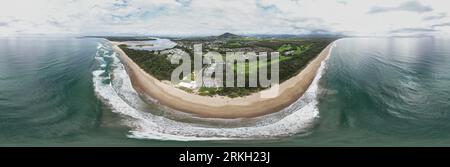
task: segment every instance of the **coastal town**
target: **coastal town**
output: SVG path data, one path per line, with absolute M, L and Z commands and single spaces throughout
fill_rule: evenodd
M 245 56 L 249 53 L 256 55 L 263 53 L 269 54 L 276 51 L 279 55 L 279 60 L 269 61 L 267 67 L 259 66 L 257 62 L 251 62 L 246 59 L 244 72 L 236 72 L 237 68 L 234 68 L 238 65 L 229 62 L 221 64 L 213 62 L 209 64 L 204 64 L 201 71 L 191 71 L 188 76 L 183 76 L 180 82 L 172 83 L 174 86 L 187 92 L 204 96 L 227 96 L 233 98 L 247 96 L 253 93 L 266 89 L 258 82 L 257 86 L 250 86 L 248 77 L 255 73 L 259 78 L 264 77 L 258 75 L 258 68 L 270 68 L 272 63 L 280 63 L 279 76 L 279 81 L 282 82 L 295 75 L 326 47 L 333 39 L 310 39 L 290 38 L 286 39 L 278 38 L 261 38 L 241 36 L 229 33 L 225 33 L 219 36 L 190 38 L 172 39 L 175 44 L 163 49 L 152 49 L 152 44 L 146 43 L 146 41 L 132 41 L 130 38 L 127 42 L 122 41 L 119 47 L 123 50 L 137 63 L 146 71 L 158 79 L 166 83 L 170 83 L 171 73 L 177 66 L 170 61 L 173 59 L 179 59 L 181 55 L 188 55 L 193 62 L 194 55 L 193 52 L 195 44 L 201 44 L 203 53 L 211 52 L 220 53 L 225 60 L 227 53 L 242 53 L 241 56 Z M 222 69 L 233 69 L 237 75 L 245 75 L 246 80 L 243 86 L 225 86 L 226 77 L 220 78 L 216 77 L 211 80 L 203 80 L 197 77 L 200 72 L 208 71 L 214 71 L 218 65 L 223 65 Z M 149 49 L 144 48 L 150 45 Z M 270 69 L 268 74 L 270 77 Z

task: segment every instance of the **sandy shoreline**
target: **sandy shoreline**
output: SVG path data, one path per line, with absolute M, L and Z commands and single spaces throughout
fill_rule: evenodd
M 279 111 L 288 106 L 300 98 L 308 88 L 314 79 L 322 61 L 326 59 L 329 54 L 332 43 L 331 43 L 297 75 L 281 83 L 278 96 L 271 98 L 260 98 L 260 92 L 252 94 L 248 96 L 235 98 L 221 97 L 211 97 L 192 94 L 160 81 L 147 73 L 128 57 L 118 46 L 119 43 L 111 42 L 113 45 L 113 50 L 118 53 L 120 59 L 125 66 L 135 90 L 142 94 L 157 100 L 161 104 L 176 110 L 189 113 L 199 117 L 220 118 L 247 118 L 261 116 Z

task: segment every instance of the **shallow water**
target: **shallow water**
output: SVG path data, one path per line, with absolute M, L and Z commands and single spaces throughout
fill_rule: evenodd
M 127 43 L 127 46 L 132 49 L 141 50 L 146 50 L 150 51 L 157 50 L 161 50 L 174 47 L 175 45 L 176 47 L 176 43 L 168 39 L 154 38 L 155 40 L 146 41 L 132 42 L 134 41 L 129 42 L 125 41 L 124 43 Z M 144 45 L 145 46 L 140 46 L 140 45 Z
M 233 120 L 232 121 L 191 119 L 185 115 L 169 112 L 160 106 L 145 104 L 131 87 L 127 74 L 105 41 L 100 39 L 66 38 L 0 38 L 0 145 L 7 146 L 18 145 L 22 146 L 31 145 L 46 146 L 50 145 L 97 146 L 215 146 L 219 145 L 236 146 L 343 146 L 353 145 L 366 146 L 412 145 L 416 146 L 429 145 L 450 145 L 450 86 L 450 49 L 446 45 L 450 39 L 430 38 L 350 38 L 338 40 L 322 72 L 305 97 L 283 112 L 255 119 Z M 173 140 L 220 140 L 218 141 L 196 141 L 186 142 Z

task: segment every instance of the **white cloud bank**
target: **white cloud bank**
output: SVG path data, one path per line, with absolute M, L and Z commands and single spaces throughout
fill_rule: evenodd
M 108 35 L 129 34 L 152 35 L 215 35 L 225 32 L 231 32 L 241 34 L 333 34 L 356 35 L 410 35 L 433 34 L 447 34 L 450 30 L 450 19 L 447 15 L 450 10 L 450 1 L 438 0 L 401 0 L 397 1 L 387 0 L 278 0 L 161 0 L 11 0 L 0 0 L 0 35 L 45 34 L 80 35 Z

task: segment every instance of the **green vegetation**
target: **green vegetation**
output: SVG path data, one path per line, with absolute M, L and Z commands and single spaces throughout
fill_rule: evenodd
M 262 88 L 256 87 L 223 87 L 218 89 L 217 94 L 223 96 L 227 96 L 232 98 L 239 97 L 247 96 L 255 92 L 257 92 L 260 90 L 262 90 Z
M 167 57 L 167 55 L 156 54 L 154 51 L 140 50 L 136 50 L 128 48 L 127 45 L 119 45 L 120 48 L 135 62 L 142 68 L 147 72 L 156 78 L 160 80 L 170 80 L 172 71 L 179 65 L 176 64 L 171 64 L 170 60 Z
M 201 87 L 196 91 L 199 95 L 208 96 L 218 95 L 232 97 L 246 96 L 258 91 L 265 89 L 258 83 L 258 87 L 249 87 L 248 76 L 254 72 L 259 79 L 258 71 L 259 67 L 263 68 L 267 68 L 269 79 L 271 75 L 270 70 L 271 64 L 275 63 L 279 61 L 279 75 L 280 83 L 296 75 L 313 59 L 334 39 L 297 39 L 293 38 L 283 39 L 266 39 L 242 37 L 237 37 L 231 33 L 221 37 L 210 37 L 190 39 L 181 39 L 173 40 L 179 44 L 174 47 L 182 50 L 189 54 L 192 61 L 193 59 L 193 44 L 202 43 L 203 45 L 204 54 L 208 51 L 215 51 L 221 53 L 224 57 L 226 52 L 232 51 L 241 52 L 269 52 L 280 52 L 280 60 L 271 60 L 268 55 L 268 63 L 250 62 L 245 62 L 245 73 L 239 75 L 245 75 L 246 80 L 245 87 Z M 166 55 L 154 51 L 136 50 L 130 49 L 125 45 L 118 46 L 135 62 L 148 73 L 160 80 L 170 80 L 172 71 L 180 65 L 177 64 L 171 64 Z M 236 63 L 230 66 L 236 73 L 237 67 Z M 196 92 L 187 88 L 179 88 L 189 92 Z M 225 74 L 222 82 L 226 83 Z M 194 61 L 191 62 L 191 66 L 193 70 L 193 66 Z M 237 76 L 235 76 L 235 81 L 237 80 Z
M 212 96 L 217 94 L 217 89 L 219 88 L 211 87 L 201 87 L 199 90 L 199 95 L 206 96 Z
M 291 44 L 284 44 L 277 49 L 279 53 L 284 53 L 286 51 L 292 50 L 292 48 Z
M 185 91 L 189 93 L 193 93 L 193 90 L 189 88 L 184 87 L 180 86 L 182 87 L 177 87 L 180 89 Z
M 242 47 L 240 43 L 238 42 L 232 41 L 234 42 L 230 41 L 228 42 L 222 47 L 227 48 L 238 48 Z

